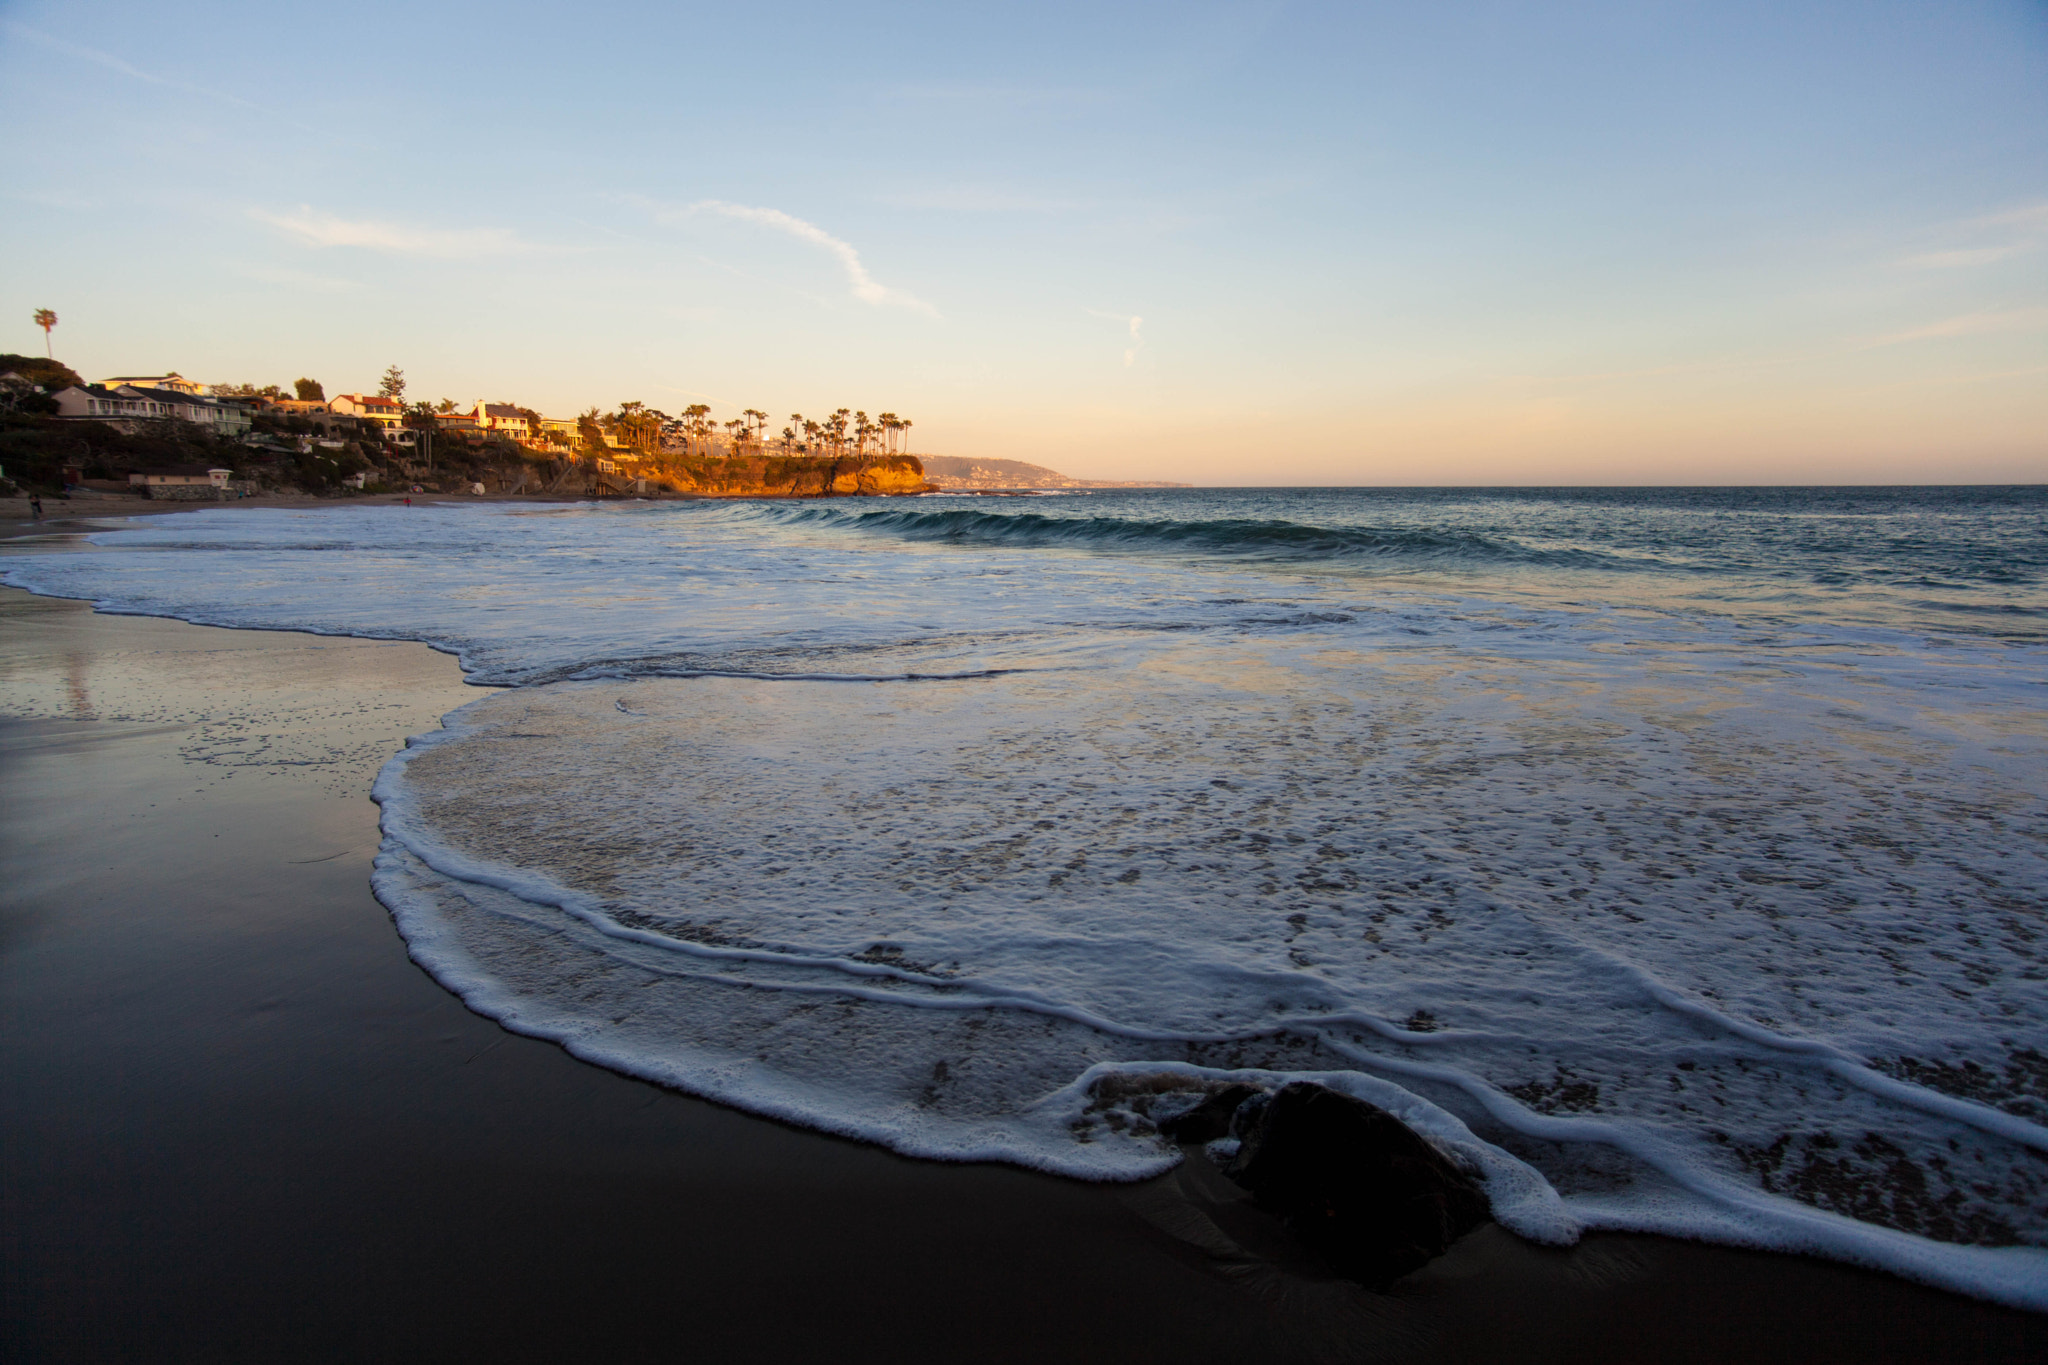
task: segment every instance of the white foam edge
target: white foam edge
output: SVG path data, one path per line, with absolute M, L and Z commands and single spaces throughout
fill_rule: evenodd
M 1705 1210 L 1682 1210 L 1648 1200 L 1629 1203 L 1595 1196 L 1564 1196 L 1563 1203 L 1590 1230 L 1647 1232 L 1758 1249 L 1814 1255 L 1886 1271 L 1924 1284 L 2035 1311 L 2048 1311 L 2048 1248 L 2022 1246 L 1998 1248 L 1946 1243 L 1855 1219 L 1755 1189 L 1697 1167 L 1666 1141 L 1633 1125 L 1582 1117 L 1568 1118 L 1538 1113 L 1475 1077 L 1456 1068 L 1367 1053 L 1339 1039 L 1325 1036 L 1326 1044 L 1366 1066 L 1457 1087 L 1503 1125 L 1523 1135 L 1545 1141 L 1605 1144 L 1643 1163 L 1708 1205 Z
M 1583 954 L 1626 979 L 1667 1009 L 1702 1021 L 1745 1040 L 1787 1055 L 1813 1060 L 1845 1082 L 1884 1098 L 2040 1151 L 2048 1151 L 2048 1127 L 1982 1103 L 1952 1096 L 1885 1075 L 1831 1043 L 1787 1035 L 1732 1015 L 1667 984 L 1646 969 L 1574 937 L 1562 936 Z
M 461 717 L 487 697 L 450 713 L 439 732 L 416 737 L 386 764 L 372 789 L 390 842 L 442 877 L 499 890 L 524 903 L 560 909 L 602 934 L 698 958 L 769 962 L 953 989 L 949 997 L 912 997 L 844 982 L 777 983 L 768 989 L 849 996 L 886 1004 L 937 1009 L 1013 1008 L 1050 1015 L 1134 1041 L 1232 1041 L 1285 1029 L 1310 1032 L 1364 1066 L 1457 1087 L 1508 1129 L 1539 1140 L 1610 1145 L 1655 1170 L 1707 1205 L 1697 1211 L 1559 1195 L 1534 1168 L 1476 1137 L 1457 1117 L 1393 1082 L 1366 1072 L 1219 1072 L 1175 1062 L 1099 1064 L 1033 1108 L 1051 1104 L 1101 1074 L 1180 1070 L 1212 1078 L 1316 1079 L 1397 1114 L 1417 1114 L 1421 1132 L 1471 1160 L 1506 1192 L 1495 1219 L 1531 1240 L 1570 1242 L 1583 1230 L 1646 1232 L 1765 1250 L 1809 1254 L 1883 1270 L 1924 1284 L 2035 1311 L 2048 1311 L 2048 1250 L 2028 1247 L 1992 1248 L 1945 1243 L 1834 1214 L 1700 1170 L 1664 1141 L 1627 1123 L 1539 1114 L 1488 1083 L 1456 1068 L 1365 1052 L 1317 1026 L 1360 1023 L 1396 1041 L 1408 1042 L 1393 1023 L 1350 1012 L 1338 1018 L 1297 1018 L 1255 1032 L 1206 1035 L 1138 1028 L 1030 993 L 843 958 L 691 943 L 616 923 L 594 902 L 539 876 L 480 862 L 449 848 L 427 832 L 403 783 L 405 766 L 424 752 L 480 732 Z M 1171 1167 L 1179 1157 L 1165 1153 L 1155 1164 L 1101 1161 L 1072 1144 L 1027 1147 L 1014 1129 L 973 1125 L 944 1141 L 822 1110 L 803 1087 L 760 1069 L 741 1085 L 708 1058 L 698 1068 L 609 1046 L 570 1023 L 546 1024 L 521 1012 L 522 999 L 504 990 L 448 944 L 435 911 L 403 890 L 382 852 L 372 884 L 397 921 L 414 959 L 476 1010 L 518 1032 L 551 1039 L 585 1060 L 752 1112 L 932 1159 L 1006 1162 L 1096 1181 L 1141 1179 Z M 1719 1024 L 1725 1016 L 1699 1005 L 1692 1009 Z M 1786 1050 L 1811 1056 L 1823 1044 Z

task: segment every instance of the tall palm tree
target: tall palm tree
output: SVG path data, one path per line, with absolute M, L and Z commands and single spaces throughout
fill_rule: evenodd
M 693 439 L 701 443 L 703 447 L 703 454 L 707 456 L 711 453 L 708 436 L 710 429 L 708 418 L 710 410 L 708 405 L 699 403 L 691 405 L 684 410 L 683 416 L 687 433 L 686 440 Z
M 40 308 L 33 313 L 33 322 L 43 329 L 46 335 L 46 359 L 53 359 L 51 348 L 50 334 L 58 321 L 58 316 L 52 309 Z

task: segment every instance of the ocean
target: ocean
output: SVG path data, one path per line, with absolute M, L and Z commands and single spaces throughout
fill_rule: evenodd
M 1088 1179 L 1141 1179 L 1179 1159 L 1153 1122 L 1227 1080 L 1313 1077 L 1390 1109 L 1482 1177 L 1501 1223 L 1543 1242 L 1622 1228 L 1833 1256 L 2005 1302 L 2048 1309 L 2048 487 L 2007 488 L 1542 490 L 1118 490 L 1011 498 L 215 509 L 153 519 L 8 568 L 12 586 L 208 624 L 424 640 L 459 656 L 480 696 L 391 760 L 376 784 L 385 835 L 374 883 L 416 959 L 474 1009 L 600 1065 L 919 1157 L 1013 1162 Z

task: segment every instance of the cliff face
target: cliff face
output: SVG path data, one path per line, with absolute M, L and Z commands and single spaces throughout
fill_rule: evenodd
M 921 463 L 913 456 L 876 456 L 866 460 L 760 456 L 678 460 L 664 465 L 657 480 L 679 491 L 716 496 L 828 496 L 895 495 L 937 491 L 927 480 Z

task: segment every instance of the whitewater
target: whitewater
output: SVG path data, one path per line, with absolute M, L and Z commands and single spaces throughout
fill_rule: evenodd
M 1010 1161 L 1087 1179 L 1141 1179 L 1179 1160 L 1154 1123 L 1228 1081 L 1316 1078 L 1389 1108 L 1481 1178 L 1500 1222 L 1539 1241 L 1625 1228 L 1831 1256 L 2040 1311 L 2048 1293 L 2048 489 L 1158 491 L 1019 498 L 220 509 L 147 519 L 74 552 L 13 560 L 9 585 L 207 624 L 422 640 L 455 654 L 483 694 L 391 760 L 376 784 L 385 837 L 374 880 L 416 959 L 474 1009 L 594 1062 L 754 1111 L 937 1159 Z

